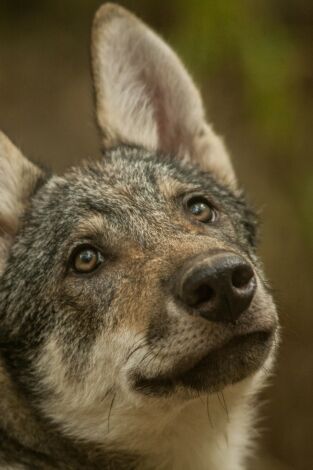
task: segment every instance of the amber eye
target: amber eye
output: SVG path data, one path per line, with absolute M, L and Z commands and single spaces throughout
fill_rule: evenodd
M 83 245 L 75 250 L 72 259 L 72 266 L 74 270 L 78 273 L 89 273 L 95 270 L 99 265 L 99 264 L 103 262 L 103 257 L 101 253 L 95 248 L 91 246 L 87 245 Z
M 186 207 L 189 213 L 197 220 L 203 223 L 211 223 L 215 221 L 217 217 L 217 212 L 204 197 L 198 196 L 189 198 L 186 203 Z

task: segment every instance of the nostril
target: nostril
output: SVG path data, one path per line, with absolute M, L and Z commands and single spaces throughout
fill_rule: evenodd
M 195 301 L 194 305 L 198 306 L 203 303 L 211 301 L 215 296 L 215 291 L 208 285 L 203 284 L 196 289 L 194 293 L 194 297 Z
M 214 298 L 216 294 L 213 288 L 207 283 L 202 280 L 197 282 L 193 282 L 192 279 L 187 279 L 183 286 L 181 298 L 188 305 L 192 307 L 198 307 L 204 303 L 206 303 L 210 301 Z
M 234 287 L 238 289 L 242 289 L 248 286 L 249 285 L 251 280 L 254 276 L 254 274 L 252 268 L 248 265 L 242 265 L 235 268 L 232 274 L 231 280 Z

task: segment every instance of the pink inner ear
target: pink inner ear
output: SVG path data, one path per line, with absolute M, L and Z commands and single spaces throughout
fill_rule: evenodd
M 165 104 L 166 94 L 162 88 L 161 84 L 155 84 L 153 94 L 153 98 L 154 112 L 157 125 L 159 146 L 160 150 L 165 153 L 169 152 L 170 154 L 173 150 L 171 140 L 171 135 L 173 125 L 170 121 Z
M 152 100 L 154 109 L 158 133 L 158 148 L 163 152 L 174 156 L 179 154 L 181 149 L 189 150 L 192 144 L 191 137 L 188 133 L 187 129 L 185 129 L 182 122 L 179 122 L 178 109 L 175 113 L 175 104 L 164 88 L 161 83 L 155 83 Z M 172 105 L 174 109 L 170 109 Z

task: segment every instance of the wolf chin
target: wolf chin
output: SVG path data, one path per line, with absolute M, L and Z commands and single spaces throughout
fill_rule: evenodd
M 102 141 L 103 156 L 100 162 L 88 161 L 60 176 L 49 173 L 28 160 L 4 135 L 0 135 L 0 469 L 225 470 L 243 470 L 255 433 L 255 395 L 264 383 L 271 368 L 278 338 L 278 320 L 271 294 L 256 253 L 256 216 L 247 204 L 238 184 L 229 156 L 221 140 L 207 122 L 199 92 L 179 59 L 164 41 L 133 15 L 117 5 L 107 4 L 99 9 L 93 22 L 91 51 L 97 121 Z

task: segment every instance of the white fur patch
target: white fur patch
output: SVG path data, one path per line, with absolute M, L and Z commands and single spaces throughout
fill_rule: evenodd
M 272 357 L 258 373 L 236 385 L 227 387 L 222 394 L 202 395 L 197 398 L 184 399 L 178 395 L 159 398 L 142 396 L 131 391 L 123 373 L 122 365 L 125 361 L 125 356 L 134 344 L 134 337 L 129 331 L 109 340 L 100 335 L 92 349 L 90 367 L 82 380 L 68 379 L 67 367 L 62 356 L 62 352 L 55 339 L 50 339 L 38 364 L 44 386 L 53 392 L 42 405 L 43 412 L 63 427 L 65 433 L 73 437 L 93 442 L 116 451 L 134 452 L 142 457 L 138 470 L 146 470 L 151 468 L 152 461 L 154 470 L 242 470 L 245 458 L 251 449 L 251 442 L 254 437 L 251 424 L 255 416 L 255 406 L 251 407 L 253 397 L 264 383 L 265 373 L 271 365 Z

